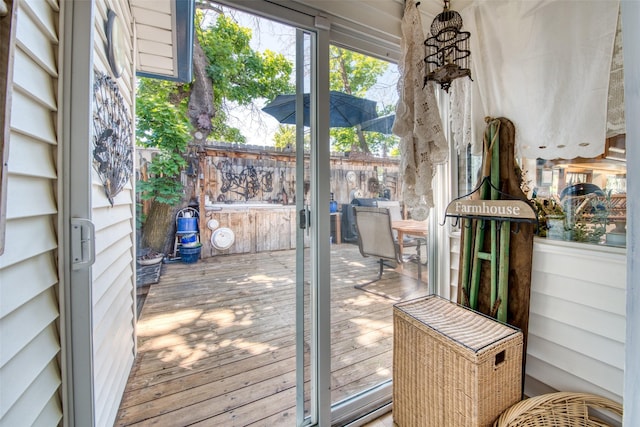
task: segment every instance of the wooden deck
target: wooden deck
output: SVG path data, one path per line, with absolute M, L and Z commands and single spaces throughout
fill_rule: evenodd
M 138 323 L 138 354 L 127 385 L 116 422 L 117 426 L 174 426 L 191 425 L 214 426 L 295 426 L 295 255 L 293 251 L 278 251 L 246 255 L 218 256 L 192 264 L 164 264 L 160 281 L 149 288 Z M 427 270 L 423 268 L 423 281 L 419 286 L 415 277 L 416 264 L 406 262 L 401 270 L 386 269 L 381 280 L 367 287 L 390 298 L 355 289 L 354 285 L 363 283 L 376 277 L 378 267 L 375 259 L 361 257 L 355 244 L 332 245 L 331 285 L 332 289 L 332 401 L 336 402 L 391 377 L 392 349 L 392 305 L 400 300 L 427 294 Z

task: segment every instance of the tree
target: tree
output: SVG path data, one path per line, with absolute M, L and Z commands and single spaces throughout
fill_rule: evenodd
M 274 143 L 274 147 L 282 149 L 295 149 L 296 145 L 296 131 L 295 126 L 280 125 L 275 133 L 273 137 Z
M 252 105 L 254 100 L 260 98 L 272 99 L 279 94 L 291 92 L 295 89 L 290 82 L 293 66 L 284 55 L 268 50 L 257 52 L 251 48 L 252 29 L 241 26 L 225 14 L 219 14 L 214 25 L 202 28 L 198 27 L 198 36 L 209 63 L 207 74 L 215 88 L 213 102 L 216 114 L 213 120 L 212 137 L 217 140 L 239 143 L 246 142 L 240 130 L 228 125 L 227 104 L 231 103 L 242 106 Z
M 142 200 L 151 200 L 150 212 L 143 224 L 141 242 L 143 246 L 159 252 L 167 252 L 172 238 L 173 220 L 177 206 L 186 202 L 180 178 L 182 170 L 188 165 L 185 159 L 189 151 L 195 152 L 210 136 L 218 140 L 239 143 L 245 142 L 240 130 L 227 124 L 226 104 L 249 105 L 256 98 L 273 98 L 277 94 L 293 90 L 289 81 L 293 66 L 284 56 L 270 51 L 257 52 L 250 48 L 251 30 L 240 26 L 216 7 L 218 14 L 214 24 L 205 23 L 202 11 L 196 13 L 196 38 L 194 42 L 194 82 L 186 84 L 140 78 L 136 101 L 137 109 L 137 145 L 158 148 L 158 153 L 149 166 L 149 178 L 146 182 L 138 181 L 138 187 Z M 211 9 L 211 3 L 199 4 L 199 7 Z
M 367 91 L 377 83 L 378 79 L 388 69 L 388 63 L 384 61 L 362 54 L 332 45 L 330 49 L 330 89 L 361 97 L 366 97 Z M 355 143 L 362 152 L 370 153 L 372 148 L 378 149 L 384 138 L 380 133 L 377 140 L 367 141 L 361 128 L 357 126 L 353 128 L 333 128 L 330 132 L 334 149 L 338 151 L 351 151 Z
M 141 246 L 159 252 L 166 252 L 167 236 L 172 228 L 173 207 L 181 201 L 183 192 L 180 175 L 186 164 L 183 155 L 190 140 L 190 128 L 186 113 L 187 100 L 176 85 L 165 81 L 140 78 L 136 103 L 136 141 L 139 146 L 157 148 L 158 152 L 154 157 L 148 167 L 148 180 L 137 182 L 137 190 L 140 194 L 141 199 L 151 201 L 151 207 L 147 218 L 142 218 L 144 224 L 141 239 Z
M 294 151 L 296 150 L 296 130 L 295 126 L 287 125 L 280 125 L 275 133 L 273 137 L 275 147 L 285 150 Z M 304 150 L 309 152 L 310 146 L 310 136 L 309 132 L 305 132 L 303 136 Z

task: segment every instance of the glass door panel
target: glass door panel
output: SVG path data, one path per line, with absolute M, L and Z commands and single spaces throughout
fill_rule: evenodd
M 316 340 L 317 310 L 316 280 L 312 278 L 314 249 L 313 223 L 314 185 L 310 158 L 315 144 L 315 33 L 302 29 L 311 27 L 313 22 L 307 15 L 299 16 L 287 9 L 277 10 L 267 2 L 256 2 L 250 5 L 266 10 L 242 9 L 234 2 L 224 2 L 219 8 L 211 9 L 203 17 L 202 26 L 215 24 L 220 38 L 230 33 L 237 34 L 237 39 L 225 46 L 223 54 L 247 58 L 246 63 L 219 72 L 231 82 L 223 88 L 214 87 L 215 96 L 229 97 L 240 92 L 242 96 L 217 106 L 217 118 L 231 130 L 210 145 L 216 146 L 217 157 L 205 161 L 210 185 L 203 189 L 215 226 L 232 228 L 235 234 L 234 253 L 216 253 L 221 264 L 232 264 L 231 271 L 237 276 L 228 292 L 230 296 L 215 314 L 216 328 L 212 328 L 220 338 L 214 342 L 223 358 L 219 363 L 229 367 L 224 374 L 226 383 L 234 383 L 219 397 L 224 403 L 212 402 L 211 406 L 220 409 L 220 425 L 310 425 L 318 420 Z M 283 97 L 290 100 L 279 112 L 268 108 Z M 260 61 L 267 75 L 262 75 L 250 66 Z M 244 41 L 247 45 L 240 53 L 233 50 Z M 217 66 L 228 63 L 222 57 Z M 244 73 L 232 74 L 240 68 Z M 229 349 L 236 349 L 231 357 Z
M 402 179 L 399 168 L 399 140 L 391 132 L 398 95 L 396 87 L 398 76 L 396 65 L 335 46 L 330 46 L 330 80 L 331 90 L 355 96 L 351 109 L 359 108 L 365 120 L 369 100 L 375 102 L 376 118 L 345 127 L 332 127 L 330 131 L 331 154 L 330 179 L 331 202 L 324 212 L 330 216 L 331 244 L 331 399 L 333 406 L 332 419 L 334 423 L 344 423 L 391 402 L 392 354 L 393 334 L 392 307 L 396 302 L 426 294 L 427 290 L 427 265 L 417 263 L 417 241 L 407 236 L 401 257 L 402 263 L 385 260 L 380 268 L 380 258 L 375 255 L 383 241 L 383 228 L 376 225 L 359 231 L 354 210 L 363 207 L 385 206 L 392 221 L 405 219 L 402 198 Z M 360 231 L 370 236 L 377 235 L 377 243 L 370 247 L 364 242 L 360 245 Z M 392 248 L 398 232 L 386 231 Z M 422 258 L 425 263 L 426 249 L 421 241 Z M 417 279 L 420 265 L 421 279 Z
M 310 104 L 315 95 L 311 93 L 313 74 L 311 64 L 314 42 L 313 34 L 297 29 L 296 34 L 296 97 L 295 130 L 296 140 L 295 144 L 296 160 L 296 195 L 302 195 L 296 198 L 297 219 L 296 248 L 296 385 L 297 425 L 308 425 L 315 422 L 317 410 L 316 405 L 317 400 L 314 396 L 315 384 L 314 370 L 315 362 L 312 356 L 313 340 L 312 325 L 313 311 L 313 287 L 310 275 L 311 267 L 311 212 L 312 192 L 310 168 L 311 147 L 314 140 L 313 126 L 314 121 L 309 119 L 312 109 Z

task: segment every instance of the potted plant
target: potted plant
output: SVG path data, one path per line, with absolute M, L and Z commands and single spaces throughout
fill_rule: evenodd
M 538 215 L 538 230 L 537 234 L 542 237 L 547 237 L 553 239 L 565 239 L 566 235 L 566 216 L 562 207 L 562 205 L 552 198 L 534 198 L 533 200 L 535 209 Z

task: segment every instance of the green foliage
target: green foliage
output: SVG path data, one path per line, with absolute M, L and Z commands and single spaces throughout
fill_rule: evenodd
M 572 240 L 580 242 L 599 243 L 601 239 L 605 234 L 611 207 L 611 193 L 609 190 L 604 197 L 600 196 L 587 195 L 582 203 L 578 206 L 572 209 L 571 204 L 571 197 L 565 203 L 565 211 L 570 212 L 568 224 L 572 233 Z
M 335 46 L 330 46 L 330 89 L 347 93 L 365 98 L 368 91 L 377 83 L 379 78 L 387 71 L 389 64 L 384 61 L 365 55 Z M 350 151 L 354 145 L 358 145 L 358 137 L 356 128 L 332 128 L 330 132 L 332 149 L 336 151 Z M 397 139 L 391 135 L 386 135 L 376 132 L 365 132 L 365 138 L 370 152 L 389 152 L 398 147 Z M 387 108 L 386 111 L 378 111 L 379 116 L 391 113 L 392 108 Z
M 561 204 L 554 199 L 540 198 L 533 198 L 532 201 L 534 209 L 537 213 L 538 223 L 537 234 L 542 237 L 547 237 L 549 230 L 549 225 L 547 220 L 550 218 L 557 218 L 562 219 L 564 228 L 564 222 L 565 214 Z
M 242 135 L 240 129 L 233 127 L 227 125 L 227 119 L 228 117 L 226 113 L 223 109 L 218 109 L 216 115 L 212 118 L 213 132 L 209 136 L 218 141 L 223 141 L 244 144 L 246 143 L 246 137 Z
M 170 205 L 175 205 L 181 201 L 183 188 L 180 179 L 180 174 L 187 164 L 183 157 L 190 139 L 189 128 L 189 122 L 185 112 L 187 100 L 181 95 L 179 86 L 169 82 L 151 79 L 140 78 L 136 100 L 137 138 L 137 145 L 145 147 L 153 147 L 159 150 L 148 167 L 148 181 L 137 181 L 137 191 L 141 193 L 141 200 L 151 200 Z
M 239 129 L 228 127 L 224 110 L 225 103 L 230 102 L 243 106 L 250 105 L 257 98 L 273 99 L 278 94 L 294 92 L 294 88 L 289 81 L 294 66 L 284 55 L 268 50 L 261 52 L 253 50 L 250 45 L 252 30 L 239 25 L 226 15 L 220 14 L 217 18 L 215 24 L 207 27 L 202 27 L 201 15 L 198 15 L 197 35 L 210 64 L 206 72 L 212 81 L 214 89 L 214 105 L 217 115 L 213 120 L 214 128 L 211 137 L 217 140 L 233 142 L 246 142 Z
M 556 231 L 555 237 L 579 242 L 598 243 L 606 232 L 611 208 L 611 192 L 609 191 L 604 197 L 591 195 L 584 197 L 568 197 L 561 202 L 554 199 L 536 198 L 532 199 L 539 220 L 538 235 L 542 237 L 550 237 L 549 230 L 549 220 L 557 219 L 562 222 L 562 229 Z
M 239 129 L 229 126 L 224 106 L 226 102 L 233 102 L 239 105 L 247 105 L 257 98 L 272 98 L 281 93 L 287 93 L 293 90 L 289 82 L 293 66 L 284 56 L 270 51 L 258 52 L 250 48 L 251 29 L 242 27 L 225 15 L 219 15 L 214 25 L 202 28 L 202 14 L 197 12 L 197 36 L 210 64 L 207 72 L 213 83 L 215 116 L 212 120 L 213 130 L 209 137 L 217 140 L 244 143 L 246 139 Z M 138 183 L 137 188 L 143 200 L 150 200 L 174 206 L 181 201 L 183 189 L 180 179 L 181 171 L 188 165 L 184 159 L 189 144 L 191 127 L 187 113 L 191 86 L 168 81 L 140 78 L 136 99 L 137 119 L 137 145 L 158 148 L 160 153 L 154 157 L 148 169 L 149 181 Z
M 362 54 L 331 45 L 330 50 L 330 89 L 345 92 L 357 96 L 364 97 L 369 89 L 377 83 L 378 77 L 385 73 L 388 67 L 388 63 L 384 61 Z
M 149 147 L 157 147 L 169 149 L 185 149 L 189 138 L 189 123 L 186 113 L 188 99 L 181 94 L 181 87 L 171 82 L 145 78 L 140 78 L 136 98 L 136 135 L 138 145 Z
M 275 147 L 283 149 L 287 147 L 296 147 L 296 130 L 295 126 L 286 126 L 280 125 L 273 138 L 275 143 Z

